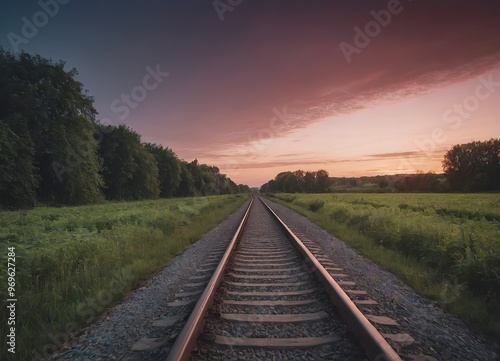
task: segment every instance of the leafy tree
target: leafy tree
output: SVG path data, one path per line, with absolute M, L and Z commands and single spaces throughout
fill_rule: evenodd
M 305 172 L 301 170 L 293 172 L 288 171 L 279 173 L 276 177 L 265 184 L 261 188 L 261 192 L 284 192 L 288 193 L 301 192 L 315 192 L 320 193 L 329 191 L 331 183 L 328 172 L 324 170 L 320 170 L 316 172 Z
M 162 197 L 219 194 L 239 192 L 239 187 L 216 167 L 200 164 L 195 160 L 190 163 L 180 161 L 172 150 L 155 144 L 142 145 L 140 135 L 125 125 L 107 126 L 99 124 L 95 118 L 97 113 L 93 106 L 93 99 L 75 78 L 77 74 L 76 68 L 66 72 L 64 62 L 54 63 L 37 55 L 33 56 L 25 53 L 15 56 L 0 49 L 0 203 L 9 207 L 30 207 L 37 201 L 61 204 L 82 204 L 101 201 L 105 193 L 107 199 L 128 200 Z
M 214 193 L 213 191 L 214 185 L 212 184 L 212 180 L 210 176 L 209 169 L 205 166 L 199 163 L 197 158 L 188 164 L 189 169 L 192 175 L 197 196 L 198 195 L 210 195 Z
M 316 181 L 315 192 L 322 193 L 328 192 L 330 188 L 331 183 L 330 181 L 328 172 L 325 170 L 318 170 L 316 173 Z
M 187 162 L 181 160 L 180 169 L 180 182 L 175 195 L 183 197 L 188 196 L 193 196 L 195 193 L 195 185 L 193 177 L 189 169 Z
M 229 178 L 224 174 L 217 173 L 215 176 L 216 182 L 215 182 L 217 190 L 217 194 L 232 194 L 239 193 L 239 186 L 237 185 Z
M 26 208 L 34 206 L 36 199 L 37 180 L 34 175 L 36 170 L 33 166 L 34 147 L 27 126 L 25 119 L 19 115 L 14 115 L 5 121 L 0 119 L 0 204 L 15 208 Z M 18 130 L 15 133 L 9 126 L 10 123 Z
M 307 193 L 311 193 L 313 192 L 315 188 L 316 178 L 316 172 L 311 172 L 307 171 L 304 175 L 304 191 Z
M 160 197 L 164 198 L 171 197 L 176 193 L 181 181 L 181 166 L 180 161 L 172 150 L 168 148 L 164 148 L 160 145 L 146 143 L 145 148 L 155 157 L 158 168 L 158 178 L 160 185 Z
M 271 180 L 265 184 L 261 186 L 260 191 L 260 192 L 265 193 L 267 192 L 272 193 L 277 192 L 276 182 L 275 180 Z
M 443 162 L 443 169 L 452 190 L 461 191 L 493 191 L 500 190 L 500 139 L 491 139 L 483 142 L 477 141 L 453 146 L 445 155 Z
M 301 170 L 298 170 L 292 173 L 295 179 L 294 186 L 295 189 L 294 192 L 301 192 L 301 193 L 305 191 L 305 182 L 304 178 L 305 176 L 305 172 Z
M 54 63 L 41 57 L 22 53 L 17 57 L 0 49 L 0 119 L 8 119 L 14 115 L 22 117 L 26 127 L 11 128 L 17 136 L 34 146 L 33 163 L 36 168 L 36 176 L 39 180 L 37 194 L 39 200 L 57 203 L 78 204 L 100 201 L 102 198 L 101 187 L 103 183 L 99 173 L 101 166 L 97 153 L 97 144 L 93 136 L 96 112 L 93 106 L 93 98 L 86 94 L 81 83 L 75 80 L 76 70 L 64 71 L 64 62 Z
M 252 191 L 250 187 L 247 185 L 242 184 L 238 184 L 238 193 L 250 193 Z
M 109 125 L 100 127 L 103 135 L 99 151 L 104 163 L 103 175 L 106 186 L 105 193 L 108 199 L 123 200 L 135 200 L 147 198 L 157 198 L 160 193 L 160 188 L 158 178 L 158 168 L 156 158 L 140 143 L 140 135 L 125 125 L 113 126 Z
M 221 174 L 218 167 L 198 163 L 197 158 L 191 162 L 187 164 L 187 170 L 190 172 L 193 182 L 194 191 L 196 195 L 205 195 L 230 194 L 238 192 L 238 186 L 224 174 Z
M 131 185 L 134 190 L 133 192 L 132 199 L 138 200 L 143 199 L 155 199 L 159 197 L 160 193 L 160 184 L 158 178 L 158 166 L 155 158 L 141 143 L 135 155 L 137 164 L 137 169 L 132 178 Z
M 388 180 L 384 177 L 379 180 L 378 184 L 380 188 L 387 188 L 389 184 Z
M 275 179 L 275 184 L 274 184 L 276 191 L 283 192 L 288 192 L 288 193 L 293 191 L 294 182 L 293 177 L 294 179 L 293 173 L 289 171 L 285 172 L 282 172 L 277 175 Z

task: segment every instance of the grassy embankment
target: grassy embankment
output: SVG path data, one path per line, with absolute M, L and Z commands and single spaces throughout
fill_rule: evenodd
M 27 211 L 0 212 L 0 236 L 1 254 L 0 288 L 2 300 L 6 299 L 6 287 L 7 247 L 16 246 L 16 294 L 17 298 L 16 343 L 16 355 L 8 354 L 8 359 L 36 359 L 35 355 L 47 355 L 66 342 L 68 333 L 72 333 L 96 320 L 105 308 L 120 300 L 142 280 L 146 279 L 239 207 L 248 197 L 240 195 L 113 203 L 89 206 L 56 208 L 42 207 Z M 1 359 L 7 356 L 5 338 L 1 344 Z M 6 336 L 6 317 L 2 317 L 1 334 Z M 7 309 L 4 304 L 1 314 Z
M 458 316 L 476 329 L 500 339 L 500 194 L 316 194 L 312 195 L 298 194 L 270 194 L 271 199 L 297 211 L 338 237 L 386 269 L 396 274 L 421 294 L 438 301 L 444 309 Z

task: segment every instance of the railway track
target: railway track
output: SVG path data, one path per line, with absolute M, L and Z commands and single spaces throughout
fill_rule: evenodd
M 238 229 L 217 266 L 209 259 L 216 271 L 205 276 L 210 279 L 200 296 L 199 283 L 184 285 L 182 297 L 198 296 L 198 301 L 171 349 L 167 360 L 246 359 L 267 359 L 271 360 L 300 359 L 401 360 L 398 355 L 355 304 L 374 302 L 368 299 L 351 300 L 342 287 L 351 285 L 342 270 L 329 260 L 313 256 L 320 251 L 308 240 L 301 241 L 259 197 L 253 197 Z M 355 295 L 361 293 L 350 291 Z

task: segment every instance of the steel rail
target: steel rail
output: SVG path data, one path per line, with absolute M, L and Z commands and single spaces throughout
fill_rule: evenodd
M 300 240 L 261 197 L 257 197 L 264 204 L 271 214 L 275 217 L 299 251 L 303 256 L 308 264 L 314 271 L 317 276 L 327 290 L 330 297 L 350 329 L 357 335 L 370 360 L 379 361 L 401 361 L 400 357 L 377 330 L 357 307 L 350 298 L 315 257 Z
M 195 344 L 198 336 L 204 325 L 206 315 L 211 305 L 225 269 L 236 244 L 241 236 L 243 228 L 247 221 L 251 207 L 254 201 L 253 195 L 244 216 L 239 226 L 214 273 L 196 304 L 190 316 L 175 341 L 167 357 L 167 361 L 181 361 L 188 359 Z

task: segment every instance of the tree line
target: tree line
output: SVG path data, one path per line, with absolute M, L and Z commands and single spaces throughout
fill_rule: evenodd
M 105 200 L 136 200 L 162 197 L 208 195 L 249 192 L 249 186 L 236 184 L 216 167 L 182 160 L 170 149 L 157 144 L 143 143 L 139 134 L 125 125 L 103 125 L 96 119 L 97 113 L 93 105 L 94 100 L 76 79 L 76 68 L 66 72 L 64 62 L 55 63 L 40 56 L 22 53 L 17 56 L 0 49 L 0 206 L 15 208 L 33 207 L 37 202 L 61 205 L 76 205 L 99 202 Z
M 351 177 L 329 178 L 327 171 L 305 172 L 300 170 L 293 172 L 282 172 L 261 187 L 261 192 L 312 193 L 319 193 L 332 191 L 347 192 L 464 192 L 483 192 L 500 191 L 500 139 L 492 139 L 485 141 L 477 141 L 456 145 L 446 152 L 442 162 L 444 173 L 439 175 L 432 172 L 425 173 L 420 171 L 415 174 L 403 174 L 365 177 Z
M 277 192 L 296 193 L 324 193 L 330 190 L 331 181 L 328 172 L 324 170 L 320 170 L 313 172 L 298 170 L 293 172 L 289 171 L 279 173 L 274 179 L 267 182 L 266 184 L 262 185 L 260 191 L 273 193 Z
M 429 172 L 425 173 L 418 170 L 416 174 L 405 174 L 383 175 L 355 177 L 349 177 L 331 178 L 334 184 L 333 191 L 340 192 L 350 192 L 354 191 L 384 193 L 391 192 L 449 192 L 450 188 L 446 178 L 445 174 L 437 174 L 433 172 Z

